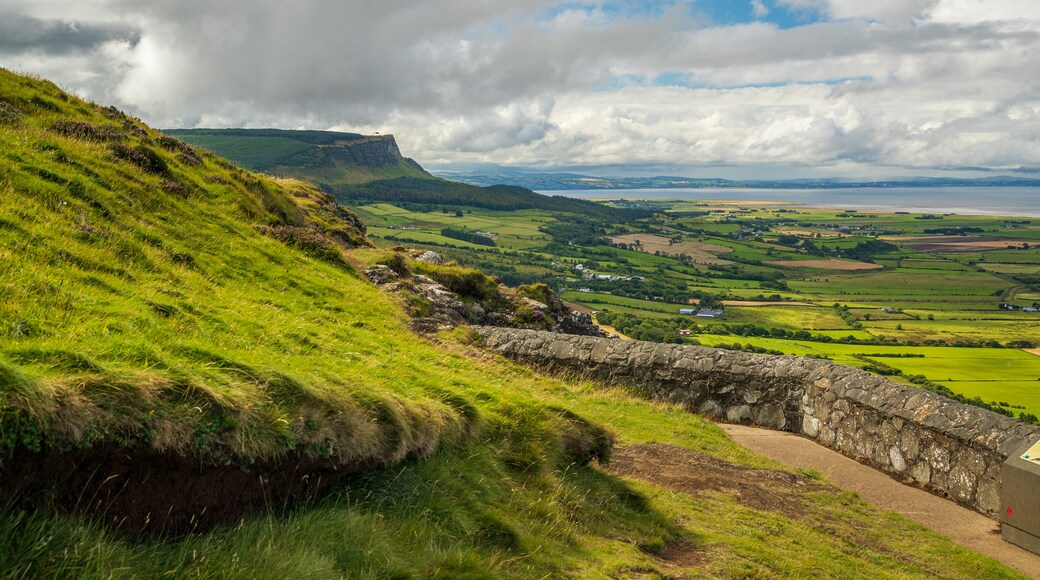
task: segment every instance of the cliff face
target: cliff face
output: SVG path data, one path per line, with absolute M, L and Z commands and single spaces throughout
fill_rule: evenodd
M 379 168 L 394 167 L 403 163 L 410 163 L 421 171 L 421 167 L 414 161 L 403 157 L 393 135 L 375 136 L 366 137 L 358 141 L 339 141 L 329 146 L 321 146 L 328 161 L 335 163 L 343 163 L 370 168 Z
M 320 185 L 327 191 L 337 191 L 349 186 L 376 180 L 405 177 L 434 179 L 417 162 L 402 155 L 393 135 L 375 135 L 353 140 L 338 140 L 331 144 L 317 145 L 315 152 L 309 152 L 304 160 L 297 156 L 287 159 L 273 168 L 273 172 L 290 176 Z

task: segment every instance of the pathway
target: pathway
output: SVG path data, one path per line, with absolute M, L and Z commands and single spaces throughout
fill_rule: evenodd
M 948 537 L 958 544 L 984 555 L 991 557 L 1029 576 L 1040 579 L 1040 557 L 1004 541 L 999 532 L 999 524 L 986 516 L 920 489 L 903 484 L 883 473 L 859 463 L 797 434 L 763 429 L 740 425 L 722 424 L 721 428 L 736 442 L 754 451 L 790 467 L 816 470 L 824 475 L 829 482 L 844 489 L 856 492 L 864 500 L 880 507 L 899 513 L 909 519 Z

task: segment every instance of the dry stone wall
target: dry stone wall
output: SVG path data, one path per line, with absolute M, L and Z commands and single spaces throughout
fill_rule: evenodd
M 551 371 L 571 373 L 612 384 L 632 385 L 655 399 L 680 404 L 689 411 L 746 424 L 799 433 L 850 456 L 865 460 L 879 469 L 922 485 L 996 518 L 1003 463 L 1011 453 L 1040 438 L 1040 428 L 992 412 L 828 361 L 787 356 L 768 356 L 700 347 L 617 340 L 495 327 L 475 327 L 487 349 L 521 362 Z

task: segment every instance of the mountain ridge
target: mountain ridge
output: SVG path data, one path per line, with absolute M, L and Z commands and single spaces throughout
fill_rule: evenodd
M 502 210 L 525 209 L 543 209 L 573 214 L 606 217 L 625 215 L 631 217 L 633 211 L 560 196 L 545 196 L 523 187 L 496 184 L 476 186 L 434 176 L 423 169 L 419 163 L 402 155 L 393 136 L 307 130 L 303 131 L 275 129 L 167 129 L 164 133 L 224 156 L 250 169 L 276 175 L 290 177 L 311 183 L 345 203 L 401 202 L 445 206 L 467 206 Z
M 327 190 L 378 179 L 401 177 L 434 178 L 414 160 L 403 156 L 393 135 L 364 135 L 356 133 L 304 130 L 264 129 L 166 129 L 164 133 L 174 136 L 192 145 L 209 149 L 249 169 L 281 176 L 292 177 L 323 185 Z

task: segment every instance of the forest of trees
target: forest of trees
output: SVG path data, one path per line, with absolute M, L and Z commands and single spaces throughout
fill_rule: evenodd
M 440 231 L 442 236 L 484 246 L 496 246 L 495 241 L 490 237 L 469 231 L 446 227 Z

